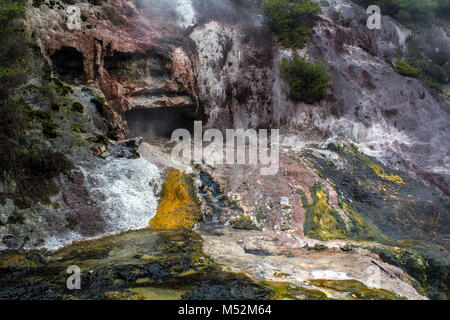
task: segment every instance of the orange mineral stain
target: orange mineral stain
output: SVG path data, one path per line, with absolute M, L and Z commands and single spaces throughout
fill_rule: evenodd
M 161 196 L 156 215 L 150 220 L 149 229 L 158 230 L 187 229 L 191 228 L 201 219 L 202 215 L 199 203 L 192 179 L 187 175 L 176 169 L 166 169 L 166 179 L 163 185 Z

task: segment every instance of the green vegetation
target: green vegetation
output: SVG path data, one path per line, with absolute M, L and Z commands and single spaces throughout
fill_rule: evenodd
M 351 26 L 351 22 L 348 18 L 347 19 L 344 15 L 341 10 L 338 10 L 337 12 L 339 16 L 339 22 L 342 26 L 347 27 L 347 28 Z
M 315 1 L 307 0 L 265 0 L 263 4 L 263 11 L 267 19 L 270 31 L 280 45 L 289 48 L 298 49 L 303 48 L 306 43 L 310 38 L 312 32 L 313 16 L 321 11 L 320 7 Z
M 90 102 L 94 104 L 96 107 L 97 112 L 103 117 L 104 117 L 106 112 L 107 106 L 106 98 L 104 96 L 100 96 L 93 91 L 92 89 L 85 87 L 81 89 L 83 92 L 88 93 L 91 97 Z
M 448 85 L 450 77 L 450 70 L 447 63 L 449 53 L 449 49 L 445 37 L 437 26 L 445 28 L 450 20 L 450 0 L 356 0 L 356 2 L 366 7 L 370 5 L 378 5 L 381 9 L 382 15 L 388 15 L 413 30 L 412 34 L 408 37 L 406 44 L 407 49 L 404 56 L 396 62 L 396 69 L 398 73 L 408 77 L 420 78 L 432 88 L 442 92 Z
M 236 219 L 232 222 L 232 226 L 234 229 L 251 230 L 260 230 L 260 228 L 254 224 L 250 217 L 243 215 L 240 216 L 240 217 Z
M 78 123 L 77 123 L 73 124 L 73 125 L 70 130 L 73 132 L 80 133 L 85 133 L 87 132 L 86 129 L 84 129 L 82 125 Z
M 327 75 L 326 66 L 321 63 L 316 64 L 309 62 L 306 58 L 299 56 L 295 56 L 291 59 L 283 58 L 280 64 L 280 71 L 282 76 L 287 80 L 290 85 L 290 98 L 301 101 L 309 104 L 313 104 L 327 98 L 327 91 L 330 84 L 331 77 Z
M 66 217 L 66 223 L 67 221 L 66 228 L 70 230 L 74 230 L 74 228 L 75 228 L 77 224 L 77 220 L 73 218 L 68 217 L 67 219 Z
M 72 110 L 76 112 L 82 113 L 84 112 L 84 108 L 82 104 L 78 102 L 74 102 L 72 106 Z
M 310 192 L 312 199 L 312 203 L 309 203 L 307 198 L 304 192 L 300 190 L 297 191 L 301 197 L 302 204 L 306 212 L 306 218 L 304 226 L 305 235 L 320 240 L 333 240 L 337 239 L 372 240 L 376 239 L 376 231 L 374 226 L 363 219 L 352 206 L 342 201 L 340 202 L 340 206 L 345 216 L 345 218 L 336 210 L 330 205 L 328 192 L 324 185 L 320 184 L 316 184 L 311 188 Z M 313 247 L 311 249 L 325 249 L 327 248 Z
M 345 233 L 346 227 L 344 222 L 337 211 L 329 204 L 329 195 L 324 185 L 317 184 L 310 190 L 313 203 L 309 204 L 306 196 L 302 196 L 302 200 L 306 213 L 306 218 L 304 228 L 305 235 L 317 239 L 321 240 L 342 239 L 346 238 Z
M 322 244 L 318 243 L 315 244 L 315 245 L 311 247 L 308 244 L 304 247 L 308 250 L 313 251 L 311 250 L 320 251 L 327 250 L 328 248 L 328 247 Z
M 2 99 L 7 97 L 9 90 L 13 87 L 21 84 L 25 81 L 27 69 L 27 63 L 26 58 L 29 53 L 29 47 L 23 24 L 20 20 L 24 15 L 25 9 L 23 4 L 24 0 L 11 1 L 13 0 L 0 0 L 0 35 L 1 39 L 0 48 L 0 98 Z
M 368 249 L 378 255 L 385 262 L 389 264 L 394 265 L 402 269 L 413 278 L 412 283 L 416 290 L 421 294 L 426 295 L 432 299 L 449 299 L 449 282 L 448 271 L 449 273 L 448 263 L 439 259 L 436 253 L 436 248 L 419 245 L 421 246 L 411 248 L 403 247 L 383 246 L 369 247 Z M 440 251 L 443 249 L 437 249 Z
M 445 35 L 444 37 L 438 28 L 426 28 L 417 32 L 416 32 L 407 39 L 407 50 L 405 54 L 405 57 L 409 63 L 422 70 L 420 77 L 422 79 L 433 88 L 443 91 L 448 86 L 450 77 L 450 68 L 447 62 L 450 54 L 450 48 L 447 43 Z
M 413 66 L 405 59 L 398 59 L 395 63 L 395 67 L 397 72 L 402 75 L 404 76 L 416 78 L 419 77 L 422 71 L 420 68 Z
M 21 216 L 9 216 L 7 221 L 9 225 L 10 224 L 19 225 L 23 225 L 25 220 L 25 218 Z
M 32 3 L 33 6 L 37 8 L 45 2 L 45 0 L 33 0 Z
M 56 78 L 52 78 L 51 81 L 56 85 L 56 89 L 59 94 L 62 95 L 66 95 L 74 92 L 72 88 L 68 86 L 65 86 L 60 80 Z
M 20 207 L 27 207 L 38 202 L 45 204 L 51 204 L 50 196 L 57 194 L 59 190 L 54 180 L 61 173 L 72 169 L 73 165 L 64 155 L 52 151 L 40 139 L 36 139 L 29 135 L 29 130 L 36 128 L 36 124 L 41 127 L 43 135 L 48 138 L 53 138 L 57 137 L 56 126 L 52 121 L 50 113 L 40 110 L 34 110 L 23 100 L 10 97 L 11 90 L 24 83 L 30 70 L 33 55 L 30 49 L 33 47 L 21 20 L 24 16 L 25 8 L 25 0 L 0 0 L 0 35 L 2 39 L 0 46 L 0 182 L 3 186 L 0 196 L 0 200 L 4 201 L 7 198 L 14 200 L 15 204 Z M 53 93 L 47 88 L 30 85 L 25 90 L 32 90 L 36 89 L 43 95 L 47 97 Z M 55 83 L 62 92 L 68 90 Z
M 50 130 L 52 125 L 48 119 L 48 114 L 44 112 L 30 111 L 30 107 L 24 102 L 20 100 L 5 99 L 0 102 L 0 181 L 4 187 L 0 195 L 1 199 L 12 198 L 19 207 L 27 207 L 36 202 L 40 202 L 46 204 L 51 204 L 50 196 L 58 193 L 58 188 L 53 179 L 61 173 L 71 169 L 73 166 L 71 162 L 66 159 L 64 155 L 50 151 L 46 145 L 39 141 L 29 141 L 26 131 L 31 127 L 31 122 L 35 119 L 43 119 L 43 131 Z
M 402 265 L 408 268 L 408 274 L 412 275 L 421 283 L 425 284 L 427 280 L 426 267 L 426 260 L 413 249 L 403 249 L 396 247 L 383 247 L 371 249 L 374 251 L 385 261 L 390 261 L 394 265 Z
M 271 289 L 272 293 L 269 297 L 270 300 L 330 300 L 324 292 L 314 289 L 307 288 L 303 287 L 299 287 L 287 282 L 261 281 L 261 285 L 270 289 Z
M 433 23 L 437 18 L 449 21 L 450 17 L 450 0 L 356 0 L 357 3 L 367 7 L 371 5 L 378 5 L 381 9 L 382 15 L 388 15 L 405 24 L 411 25 L 419 23 L 426 24 Z

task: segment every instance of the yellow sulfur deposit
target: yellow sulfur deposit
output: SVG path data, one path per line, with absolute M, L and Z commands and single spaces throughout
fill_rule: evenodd
M 345 232 L 345 225 L 341 225 L 339 222 L 339 215 L 329 203 L 329 196 L 326 188 L 322 185 L 316 185 L 310 189 L 313 200 L 312 204 L 305 203 L 303 204 L 306 210 L 305 233 L 308 236 L 322 240 L 338 239 L 342 239 L 346 238 L 344 234 Z
M 164 183 L 158 208 L 155 217 L 150 222 L 149 228 L 155 230 L 165 230 L 187 228 L 192 228 L 196 222 L 198 222 L 201 217 L 201 212 L 198 199 L 193 184 L 192 179 L 187 175 L 176 169 L 167 169 L 166 174 L 166 179 Z
M 348 145 L 344 144 L 337 147 L 347 153 L 355 155 L 361 160 L 364 165 L 373 171 L 376 175 L 385 180 L 398 184 L 404 184 L 403 180 L 400 176 L 392 174 L 387 174 L 383 167 L 372 161 L 369 157 L 358 151 L 358 147 L 353 144 Z
M 370 161 L 367 161 L 366 164 L 371 170 L 381 178 L 392 182 L 398 184 L 403 184 L 404 182 L 402 178 L 396 175 L 392 174 L 387 174 L 384 169 L 380 166 Z

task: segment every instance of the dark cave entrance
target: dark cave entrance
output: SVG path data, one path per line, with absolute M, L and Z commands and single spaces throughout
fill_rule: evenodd
M 83 64 L 83 54 L 75 49 L 71 47 L 63 47 L 56 51 L 51 57 L 52 62 L 53 66 L 53 70 L 56 76 L 60 79 L 65 82 L 74 83 L 82 83 L 86 82 L 86 75 L 84 71 Z
M 125 115 L 125 120 L 127 121 L 131 136 L 134 137 L 141 136 L 147 141 L 152 142 L 163 139 L 170 139 L 173 131 L 177 129 L 188 129 L 193 135 L 194 127 L 194 121 L 199 120 L 199 117 L 194 108 L 190 107 L 160 107 L 158 108 L 140 108 L 127 111 Z

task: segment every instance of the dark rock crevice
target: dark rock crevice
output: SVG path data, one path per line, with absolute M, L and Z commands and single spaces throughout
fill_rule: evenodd
M 170 140 L 173 131 L 180 128 L 186 129 L 193 134 L 194 122 L 199 116 L 195 111 L 195 109 L 189 107 L 185 108 L 175 107 L 162 107 L 160 108 L 144 108 L 128 110 L 125 114 L 125 118 L 128 124 L 131 136 L 142 136 L 146 140 L 150 142 L 160 138 L 169 138 Z
M 56 76 L 65 82 L 72 83 L 82 83 L 86 82 L 87 78 L 84 70 L 83 61 L 83 54 L 74 48 L 64 46 L 51 55 L 51 59 L 53 67 L 53 71 Z

